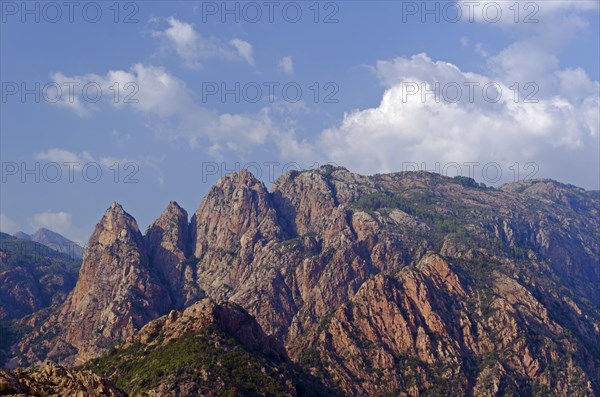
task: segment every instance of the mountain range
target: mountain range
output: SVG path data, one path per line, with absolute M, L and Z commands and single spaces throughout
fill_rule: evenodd
M 223 177 L 213 186 L 192 216 L 173 201 L 142 235 L 135 219 L 116 202 L 109 207 L 90 237 L 74 289 L 45 308 L 15 315 L 4 323 L 5 367 L 34 367 L 0 374 L 0 390 L 34 389 L 44 382 L 61 391 L 70 385 L 91 395 L 129 395 L 167 396 L 190 395 L 505 396 L 600 396 L 600 199 L 596 193 L 550 180 L 527 180 L 492 188 L 463 177 L 450 178 L 426 172 L 408 172 L 362 176 L 340 167 L 326 166 L 316 170 L 287 172 L 269 189 L 246 170 Z M 81 380 L 65 384 L 64 377 Z
M 57 251 L 68 255 L 74 258 L 81 259 L 83 256 L 84 248 L 78 244 L 51 230 L 44 228 L 40 228 L 31 235 L 28 234 L 21 231 L 12 235 L 15 237 L 24 240 L 33 241 L 44 245 Z

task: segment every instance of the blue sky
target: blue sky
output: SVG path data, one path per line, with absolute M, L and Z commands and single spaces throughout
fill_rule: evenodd
M 352 1 L 328 2 L 210 2 L 202 1 L 74 2 L 71 10 L 61 2 L 1 1 L 0 63 L 2 87 L 0 130 L 2 177 L 0 196 L 0 230 L 10 232 L 49 227 L 83 244 L 111 201 L 118 201 L 137 219 L 143 231 L 162 211 L 170 200 L 177 200 L 191 215 L 214 182 L 227 172 L 246 166 L 268 185 L 285 170 L 335 163 L 362 174 L 418 169 L 437 171 L 452 176 L 458 173 L 492 185 L 530 177 L 555 179 L 593 190 L 600 189 L 599 96 L 600 79 L 599 6 L 597 1 L 485 1 L 470 2 Z

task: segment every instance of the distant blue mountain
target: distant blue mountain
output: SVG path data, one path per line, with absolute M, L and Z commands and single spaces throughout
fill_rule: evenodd
M 45 228 L 41 228 L 32 235 L 29 235 L 21 231 L 14 234 L 13 237 L 24 240 L 33 241 L 44 245 L 57 251 L 68 255 L 73 258 L 82 258 L 84 250 L 80 245 L 55 232 Z

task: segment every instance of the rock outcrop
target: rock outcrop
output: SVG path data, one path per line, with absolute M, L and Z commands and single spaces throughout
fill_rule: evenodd
M 33 370 L 20 368 L 13 372 L 0 371 L 0 395 L 29 396 L 59 396 L 82 397 L 125 397 L 126 393 L 122 392 L 109 381 L 90 372 L 72 370 L 48 361 L 41 368 Z
M 171 305 L 172 309 L 181 309 L 191 304 L 204 295 L 196 282 L 196 271 L 190 260 L 190 232 L 187 212 L 175 202 L 170 202 L 159 218 L 148 227 L 145 236 L 145 244 L 148 249 L 150 266 L 157 274 L 162 283 L 166 286 L 170 294 Z
M 109 347 L 130 336 L 145 324 L 170 310 L 171 304 L 167 287 L 162 285 L 156 272 L 149 267 L 148 255 L 143 238 L 134 219 L 118 203 L 113 203 L 96 227 L 89 240 L 76 286 L 59 310 L 46 319 L 33 319 L 41 324 L 33 333 L 26 335 L 20 344 L 26 346 L 25 356 L 36 357 L 43 355 L 50 359 L 67 363 L 81 363 L 106 351 Z
M 255 320 L 240 307 L 233 304 L 219 305 L 209 299 L 202 299 L 183 311 L 172 311 L 168 314 L 150 322 L 121 346 L 104 356 L 89 362 L 85 367 L 115 380 L 132 396 L 155 396 L 160 397 L 189 395 L 214 396 L 230 395 L 283 396 L 336 396 L 335 392 L 327 388 L 316 379 L 306 374 L 289 360 L 283 346 L 272 337 L 267 336 Z
M 495 272 L 489 275 L 489 290 L 479 290 L 471 279 L 457 275 L 460 271 L 435 254 L 430 254 L 415 268 L 404 268 L 395 276 L 378 275 L 365 283 L 354 297 L 314 328 L 292 352 L 293 356 L 312 367 L 313 373 L 323 372 L 349 395 L 385 395 L 420 396 L 425 394 L 494 396 L 508 394 L 521 394 L 526 390 L 546 394 L 551 390 L 559 390 L 558 395 L 594 395 L 592 381 L 586 371 L 586 358 L 577 357 L 577 346 L 562 336 L 570 332 L 554 321 L 542 304 L 514 279 Z
M 16 357 L 32 363 L 51 357 L 64 363 L 82 362 L 104 354 L 110 346 L 147 335 L 150 328 L 163 329 L 208 297 L 220 308 L 234 302 L 255 318 L 261 329 L 284 345 L 289 356 L 329 384 L 351 395 L 424 395 L 426 387 L 436 393 L 466 395 L 543 394 L 552 389 L 560 395 L 596 395 L 600 393 L 600 288 L 600 198 L 587 191 L 548 180 L 519 182 L 497 189 L 484 187 L 467 178 L 448 178 L 422 171 L 370 176 L 356 175 L 345 169 L 327 166 L 316 170 L 286 173 L 273 186 L 270 191 L 247 171 L 222 177 L 206 196 L 188 224 L 188 214 L 173 202 L 142 236 L 133 219 L 115 204 L 107 212 L 90 239 L 76 287 L 65 303 L 44 318 L 35 315 L 20 323 L 32 330 L 13 348 Z M 177 308 L 173 315 L 151 322 Z

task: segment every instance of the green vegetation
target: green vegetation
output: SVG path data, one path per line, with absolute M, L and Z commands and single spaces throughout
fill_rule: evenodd
M 285 381 L 291 380 L 300 395 L 319 395 L 319 388 L 326 396 L 326 390 L 313 379 L 302 373 L 290 363 L 280 361 L 276 358 L 266 356 L 260 353 L 247 351 L 236 339 L 216 329 L 210 327 L 198 332 L 184 335 L 160 347 L 135 344 L 125 349 L 112 349 L 108 354 L 85 365 L 84 369 L 88 369 L 100 375 L 108 377 L 120 388 L 133 395 L 151 390 L 162 384 L 173 385 L 189 382 L 198 385 L 199 390 L 214 390 L 219 384 L 217 396 L 243 395 L 248 396 L 280 396 L 289 395 L 289 387 Z
M 482 188 L 484 189 L 488 187 L 483 183 L 478 183 L 473 179 L 469 177 L 459 176 L 455 176 L 452 180 L 462 186 L 470 188 Z
M 325 178 L 330 178 L 333 172 L 335 171 L 336 167 L 332 166 L 334 165 L 327 164 L 320 167 L 320 171 L 321 175 Z
M 371 213 L 388 209 L 398 209 L 420 220 L 433 229 L 434 234 L 428 237 L 438 252 L 445 235 L 455 233 L 466 235 L 466 231 L 463 223 L 465 219 L 460 216 L 465 210 L 460 206 L 449 203 L 444 204 L 450 207 L 451 212 L 447 213 L 440 213 L 436 208 L 434 200 L 434 196 L 423 193 L 413 194 L 410 199 L 400 196 L 387 193 L 376 192 L 362 196 L 355 204 L 356 207 L 364 211 Z
M 0 272 L 8 270 L 17 267 L 22 267 L 33 270 L 39 275 L 50 273 L 63 272 L 77 276 L 78 271 L 81 265 L 81 260 L 72 258 L 68 255 L 54 250 L 36 242 L 18 239 L 4 233 L 0 233 L 0 251 L 7 254 L 0 264 Z
M 401 197 L 390 194 L 375 192 L 377 193 L 368 194 L 363 196 L 356 202 L 356 206 L 361 209 L 367 211 L 376 211 L 383 208 L 387 208 L 394 209 L 392 208 L 400 209 L 408 213 L 412 212 L 413 208 L 408 200 Z
M 300 355 L 299 360 L 303 365 L 309 368 L 314 368 L 321 369 L 321 357 L 319 351 L 314 347 L 310 347 L 303 350 Z

